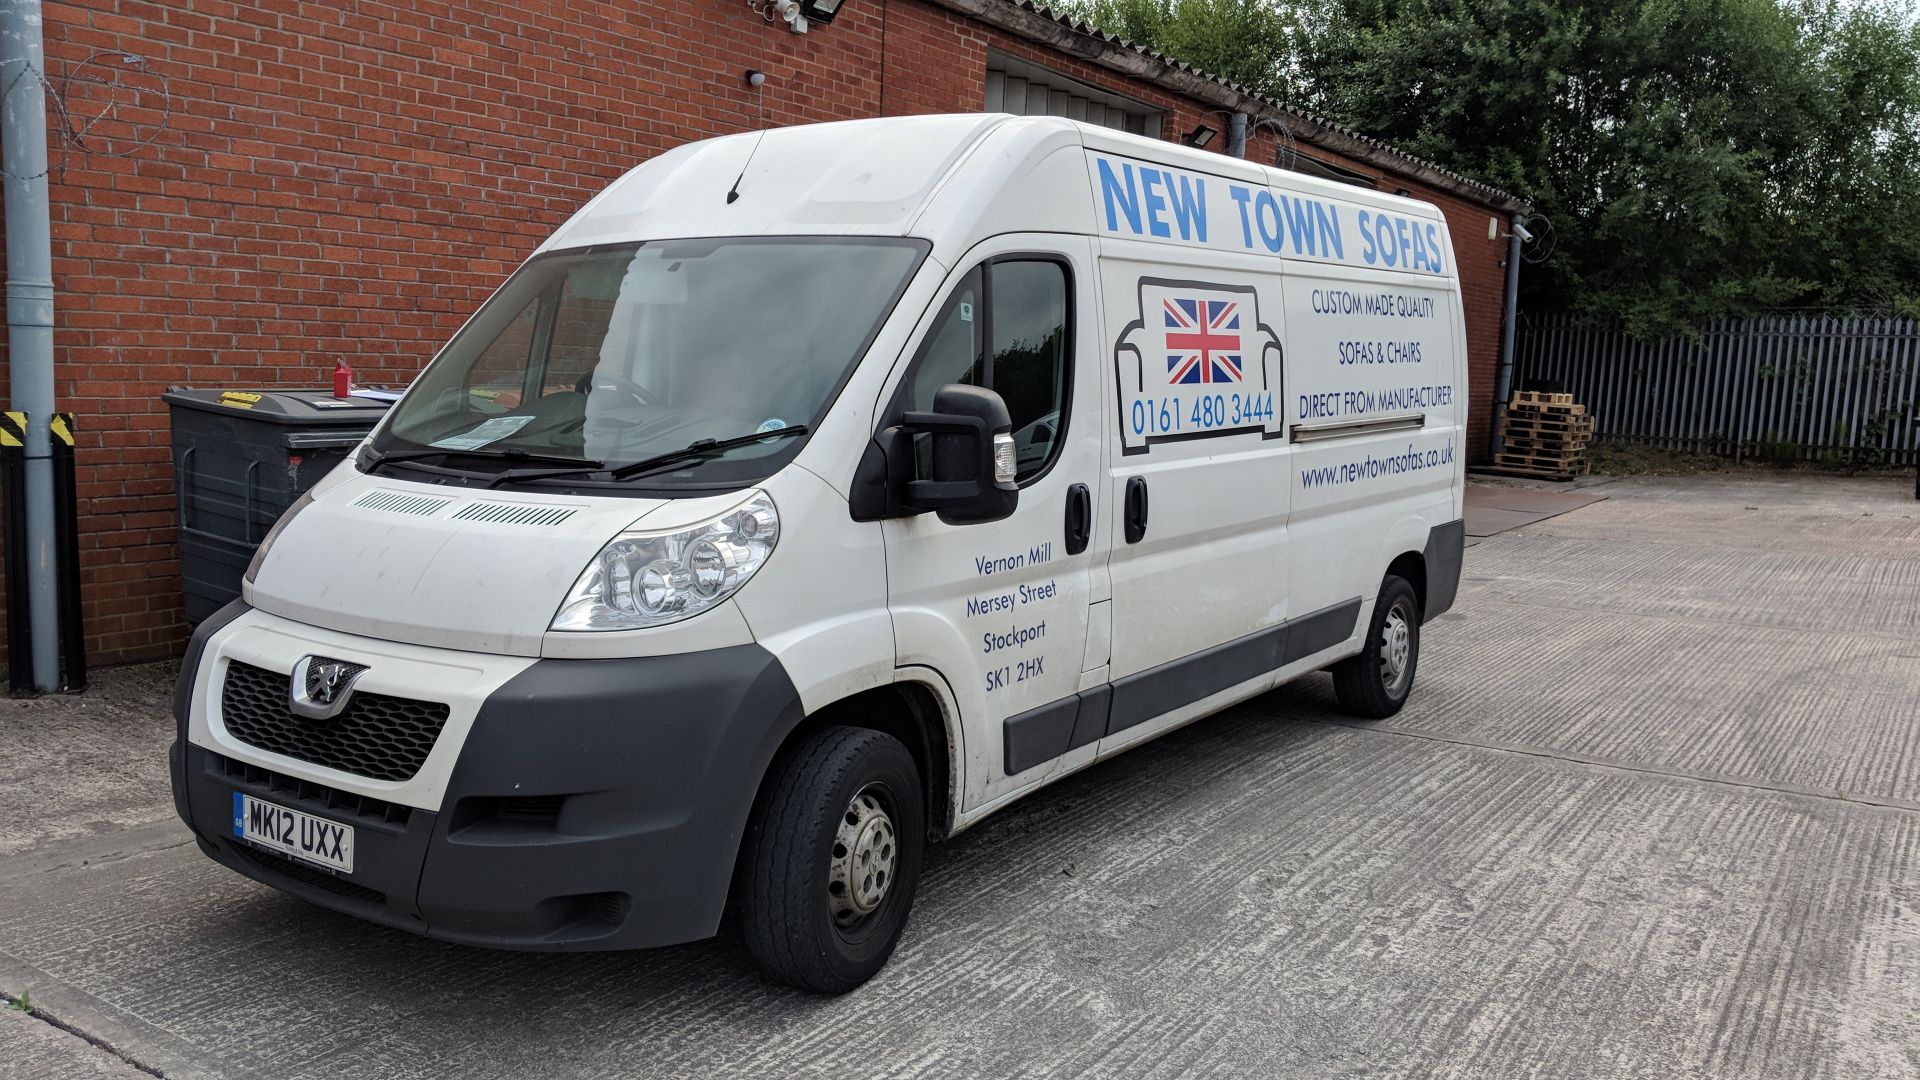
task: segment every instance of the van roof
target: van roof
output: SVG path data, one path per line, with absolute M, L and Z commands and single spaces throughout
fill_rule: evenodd
M 1438 220 L 1441 214 L 1429 204 L 1063 118 L 974 113 L 880 118 L 794 126 L 716 137 L 675 147 L 634 168 L 586 204 L 540 247 L 544 251 L 608 243 L 715 236 L 816 235 L 920 236 L 942 247 L 969 245 L 981 236 L 1013 231 L 1094 232 L 1093 197 L 1082 153 L 1059 157 L 1059 151 L 1087 149 L 1315 196 L 1389 209 L 1401 215 Z

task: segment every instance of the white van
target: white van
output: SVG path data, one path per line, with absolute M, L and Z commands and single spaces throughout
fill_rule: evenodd
M 1454 251 L 1434 207 L 1061 119 L 962 114 L 835 123 L 711 139 L 666 152 L 619 179 L 560 228 L 445 346 L 361 449 L 282 517 L 247 572 L 244 596 L 197 628 L 182 671 L 172 765 L 177 806 L 209 856 L 240 873 L 334 909 L 445 940 L 516 949 L 626 949 L 711 936 L 731 899 L 757 962 L 775 979 L 823 992 L 851 989 L 883 966 L 908 917 L 927 840 L 949 836 L 1051 781 L 1302 674 L 1329 669 L 1344 707 L 1365 718 L 1394 713 L 1412 690 L 1421 623 L 1452 604 L 1462 559 L 1465 350 Z

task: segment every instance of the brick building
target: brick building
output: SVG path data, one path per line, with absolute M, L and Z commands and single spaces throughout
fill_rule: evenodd
M 1237 90 L 1199 72 L 1014 0 L 847 0 L 835 21 L 799 35 L 739 0 L 661 7 L 620 0 L 354 0 L 327 5 L 293 0 L 47 0 L 45 29 L 51 144 L 57 401 L 78 415 L 83 578 L 90 659 L 102 664 L 163 656 L 183 642 L 167 412 L 159 397 L 167 386 L 323 385 L 336 357 L 348 359 L 362 381 L 404 383 L 537 242 L 598 189 L 647 156 L 687 140 L 764 126 L 894 114 L 983 110 L 1060 112 L 1177 141 L 1205 124 L 1222 150 L 1230 111 L 1256 119 L 1247 155 L 1434 201 L 1448 216 L 1465 295 L 1476 458 L 1484 457 L 1502 304 L 1504 243 L 1491 225 L 1522 206 L 1515 198 Z

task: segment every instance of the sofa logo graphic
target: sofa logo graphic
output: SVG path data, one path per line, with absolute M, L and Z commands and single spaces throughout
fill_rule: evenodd
M 1152 444 L 1166 441 L 1240 434 L 1256 430 L 1269 439 L 1282 436 L 1284 426 L 1274 403 L 1281 399 L 1281 346 L 1276 332 L 1259 321 L 1256 290 L 1245 286 L 1143 278 L 1137 282 L 1139 317 L 1125 328 L 1115 345 L 1124 451 L 1130 454 L 1146 452 Z

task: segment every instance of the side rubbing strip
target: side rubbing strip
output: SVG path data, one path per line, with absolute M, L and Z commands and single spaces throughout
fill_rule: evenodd
M 1348 640 L 1357 625 L 1362 601 L 1357 597 L 1288 622 L 1115 681 L 1112 714 L 1107 733 L 1118 732 Z
M 1076 749 L 1344 642 L 1354 635 L 1363 601 L 1357 597 L 1296 619 L 1007 718 L 1003 723 L 1004 771 L 1011 777 Z
M 1362 603 L 1358 597 L 1301 617 L 1291 622 L 1282 663 L 1291 663 L 1340 644 L 1353 636 L 1358 624 Z
M 1067 697 L 1008 718 L 1004 721 L 1003 736 L 1005 773 L 1010 776 L 1038 766 L 1059 756 L 1066 751 L 1074 727 L 1079 705 L 1078 695 Z
M 1289 627 L 1284 623 L 1114 681 L 1110 735 L 1279 667 Z
M 1111 684 L 1103 684 L 1093 689 L 1080 692 L 1079 697 L 1080 705 L 1078 713 L 1067 750 L 1073 750 L 1097 741 L 1107 734 L 1112 696 Z
M 1111 685 L 1104 684 L 1009 718 L 1004 723 L 1004 767 L 1007 775 L 1014 775 L 1050 761 L 1070 751 L 1097 741 L 1106 734 L 1111 696 Z

